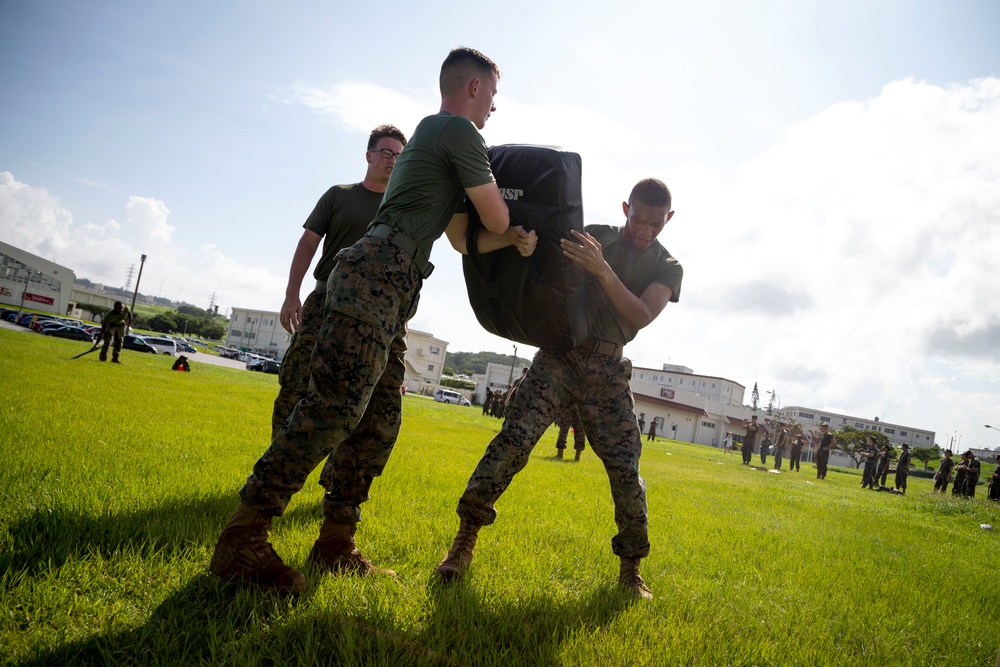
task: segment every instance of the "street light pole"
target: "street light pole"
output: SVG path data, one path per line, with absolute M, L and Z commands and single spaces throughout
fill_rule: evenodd
M 140 268 L 138 274 L 131 304 L 130 312 L 134 320 L 135 314 L 135 305 L 143 268 L 147 257 L 145 254 L 141 254 L 141 259 Z M 128 328 L 131 329 L 131 326 Z

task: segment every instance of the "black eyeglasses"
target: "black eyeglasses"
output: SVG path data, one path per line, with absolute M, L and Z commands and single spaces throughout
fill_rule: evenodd
M 386 160 L 390 160 L 397 157 L 401 154 L 386 148 L 381 149 L 368 149 L 372 152 L 376 152 L 381 154 Z

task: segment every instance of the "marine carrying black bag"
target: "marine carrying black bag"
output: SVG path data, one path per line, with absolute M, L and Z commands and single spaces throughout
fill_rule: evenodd
M 583 232 L 581 159 L 578 154 L 549 147 L 526 145 L 499 145 L 487 149 L 491 166 L 499 188 L 509 208 L 511 225 L 521 225 L 536 232 L 539 237 L 535 252 L 528 258 L 523 258 L 513 246 L 480 256 L 476 251 L 476 239 L 482 225 L 478 214 L 469 201 L 468 255 L 463 257 L 463 267 L 470 303 L 480 324 L 488 331 L 504 338 L 536 347 L 559 351 L 572 350 L 588 337 L 585 271 L 564 257 L 559 245 L 560 238 L 572 238 L 568 230 Z

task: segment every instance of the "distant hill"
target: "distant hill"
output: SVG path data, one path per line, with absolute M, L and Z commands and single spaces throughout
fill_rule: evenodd
M 459 374 L 475 375 L 485 373 L 487 364 L 492 363 L 510 366 L 512 356 L 490 351 L 481 351 L 479 352 L 448 352 L 446 359 L 446 368 L 450 369 Z M 530 365 L 530 360 L 525 358 L 517 357 L 515 365 L 524 367 Z

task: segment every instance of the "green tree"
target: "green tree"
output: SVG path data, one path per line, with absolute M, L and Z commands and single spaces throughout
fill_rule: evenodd
M 911 449 L 912 458 L 923 463 L 924 465 L 924 470 L 927 470 L 931 461 L 935 461 L 942 458 L 941 449 L 936 445 L 928 448 L 918 447 Z
M 879 448 L 889 443 L 888 437 L 883 433 L 868 430 L 862 431 L 846 425 L 843 428 L 833 433 L 836 442 L 835 446 L 853 461 L 857 469 L 865 459 L 860 454 L 866 447 L 866 441 L 870 436 L 874 436 Z

